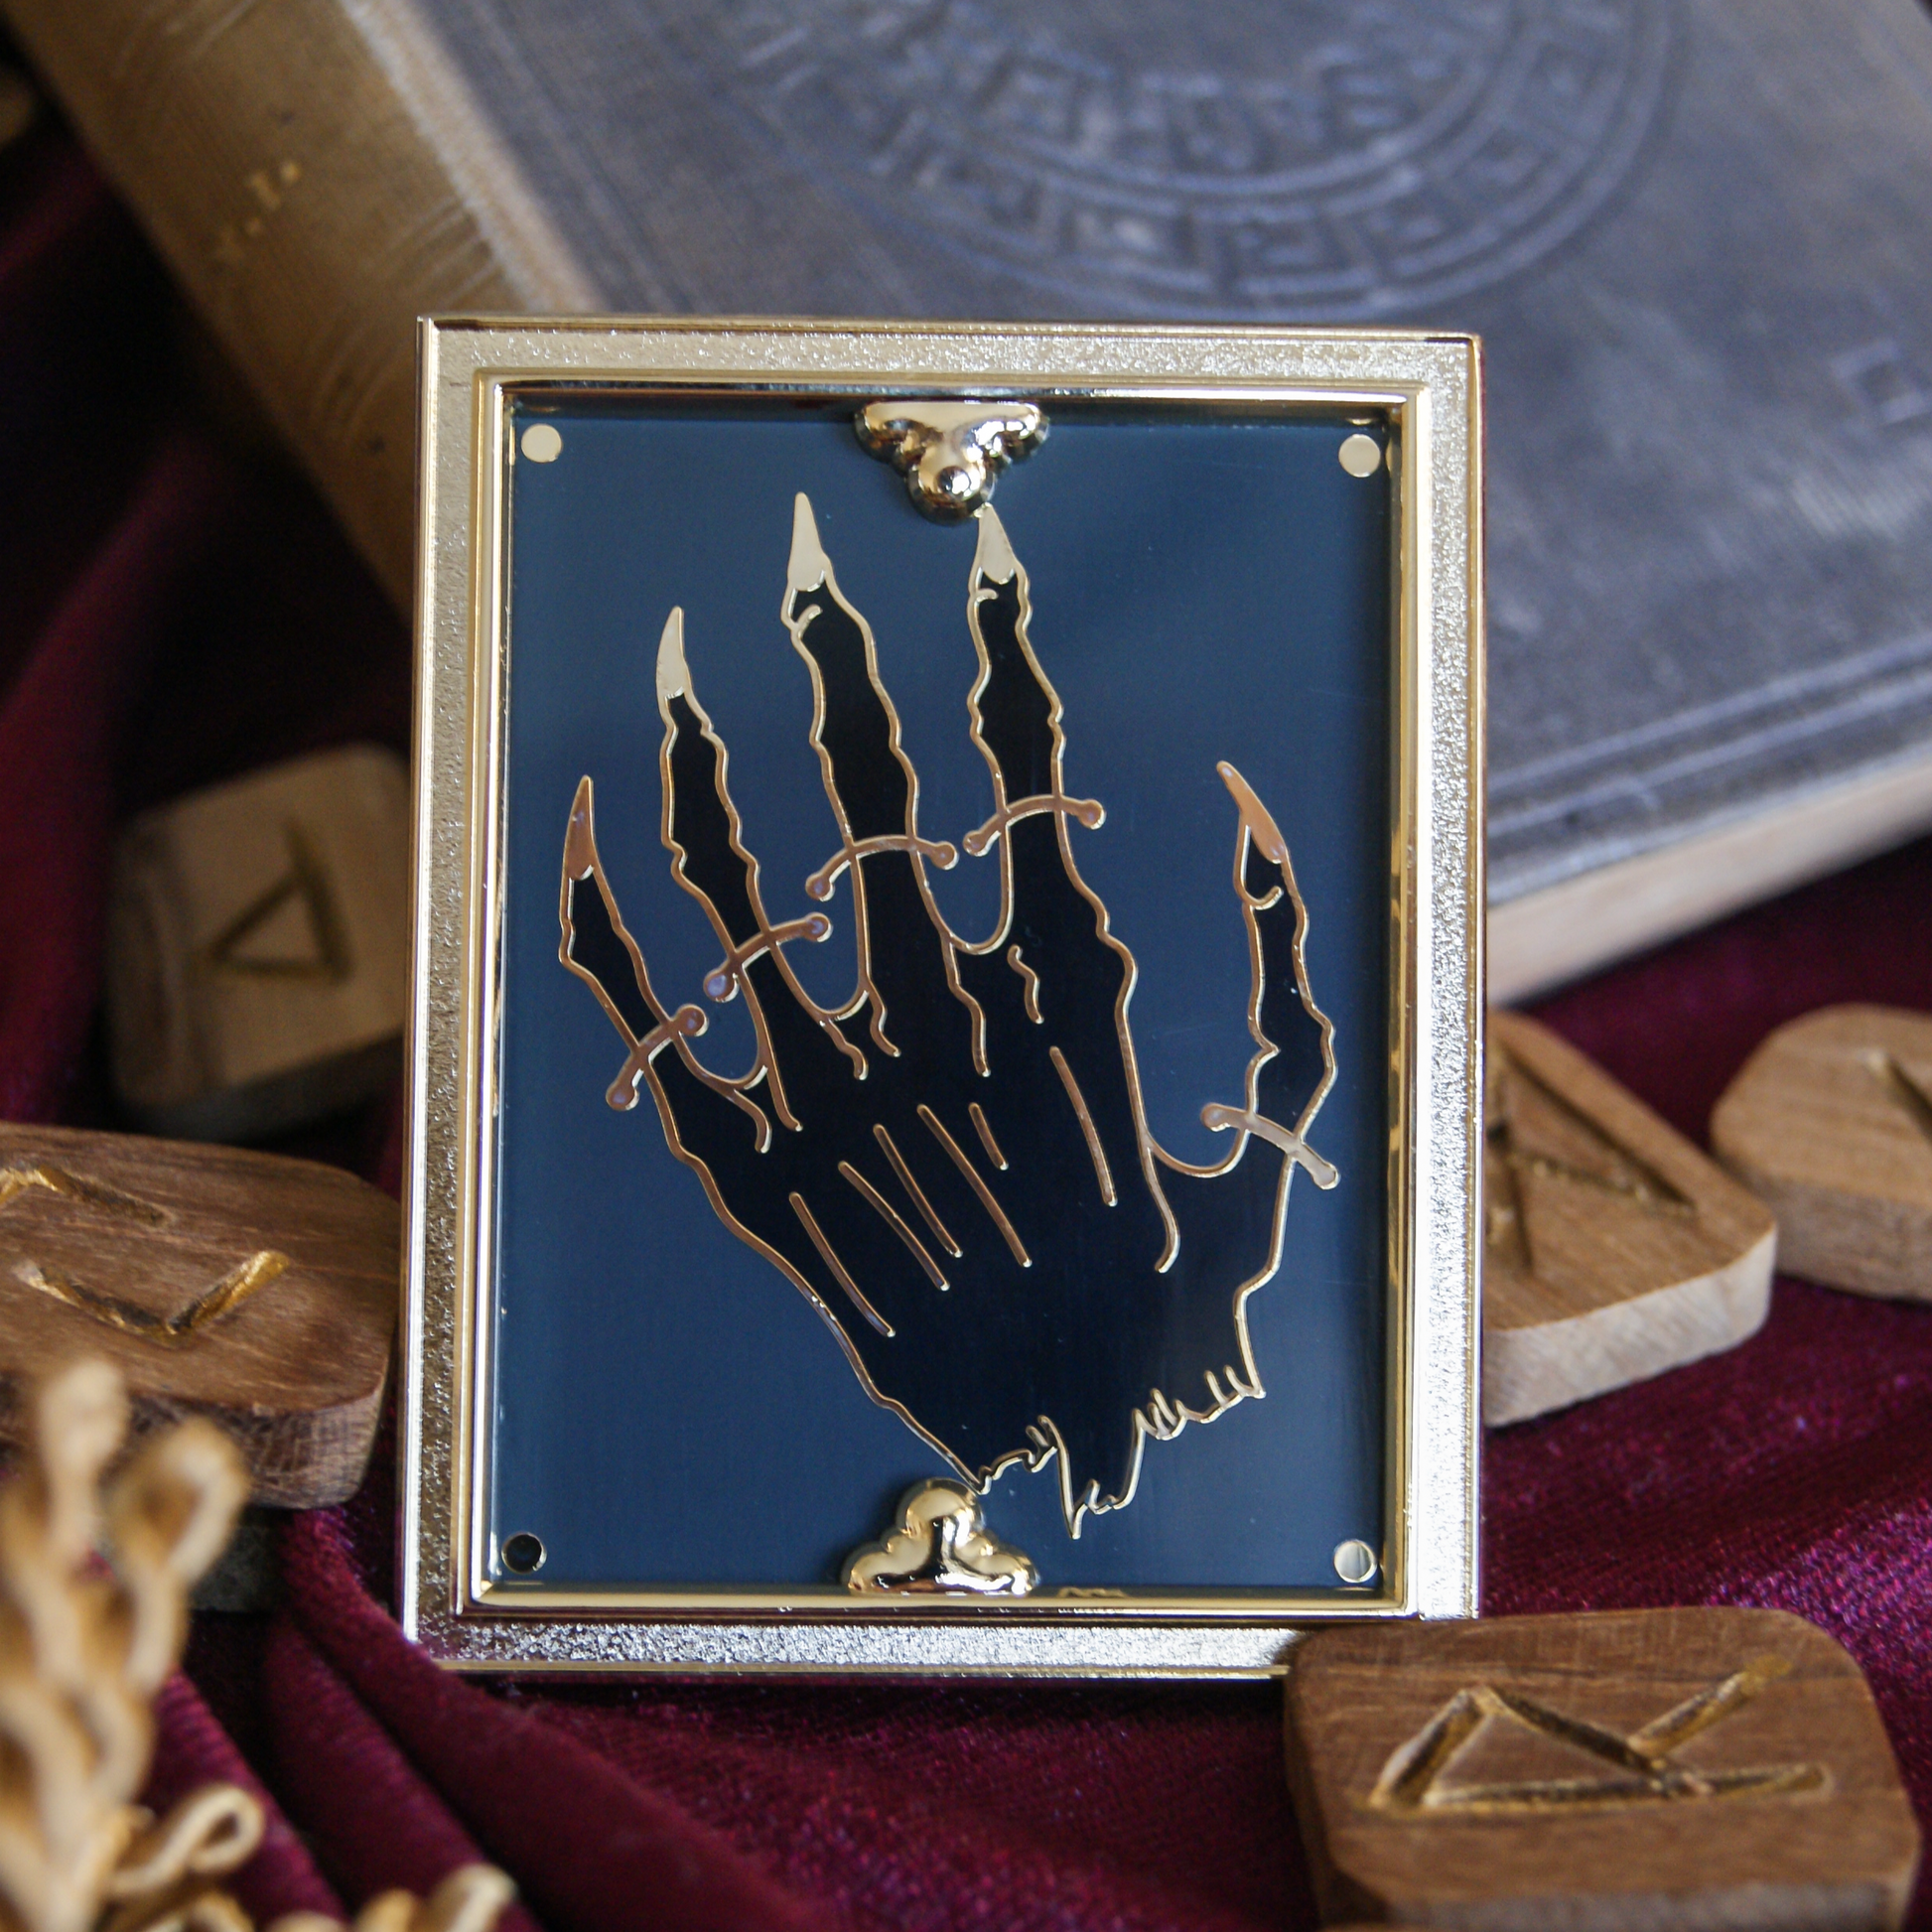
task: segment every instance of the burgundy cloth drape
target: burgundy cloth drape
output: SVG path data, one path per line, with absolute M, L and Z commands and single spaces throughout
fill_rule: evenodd
M 154 1789 L 164 1800 L 206 1776 L 241 1777 L 270 1800 L 271 1836 L 239 1888 L 256 1913 L 350 1903 L 395 1882 L 427 1890 L 450 1865 L 482 1855 L 507 1867 L 523 1892 L 514 1925 L 594 1932 L 617 1928 L 1183 1928 L 1197 1932 L 1314 1923 L 1284 1780 L 1277 1687 L 1125 1685 L 492 1684 L 444 1675 L 403 1642 L 389 1613 L 394 1479 L 386 1449 L 363 1493 L 345 1509 L 291 1519 L 282 1541 L 286 1600 L 269 1617 L 201 1616 L 186 1673 L 165 1694 Z M 143 804 L 306 749 L 360 737 L 406 748 L 409 671 L 404 634 L 314 502 L 187 379 L 189 335 L 126 220 L 63 135 L 50 129 L 0 159 L 0 1114 L 113 1126 L 96 1030 L 102 894 L 114 828 Z M 1731 1353 L 1488 1441 L 1485 1605 L 1491 1611 L 1708 1602 L 1788 1606 L 1842 1637 L 1867 1668 L 1922 1815 L 1932 1810 L 1932 1309 L 1874 1303 L 1784 1282 L 1765 1331 Z M 1542 1015 L 1695 1137 L 1725 1080 L 1771 1025 L 1830 1000 L 1872 999 L 1932 1009 L 1932 845 L 1922 843 L 1550 1000 Z M 395 1183 L 393 1102 L 299 1143 Z

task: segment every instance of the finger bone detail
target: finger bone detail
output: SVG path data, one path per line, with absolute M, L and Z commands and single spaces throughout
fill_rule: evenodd
M 565 837 L 560 959 L 595 995 L 626 1050 L 610 1102 L 627 1108 L 648 1088 L 671 1155 L 692 1171 L 720 1221 L 810 1300 L 866 1391 L 947 1458 L 969 1499 L 1012 1463 L 1055 1470 L 1065 1525 L 1132 1501 L 1145 1447 L 1264 1394 L 1246 1323 L 1246 1299 L 1274 1276 L 1296 1168 L 1327 1186 L 1338 1176 L 1305 1137 L 1336 1074 L 1330 1027 L 1313 1003 L 1303 954 L 1308 919 L 1281 831 L 1232 765 L 1220 772 L 1235 806 L 1234 887 L 1250 942 L 1252 1053 L 1240 1102 L 1207 1108 L 1233 1144 L 1214 1166 L 1190 1167 L 1159 1148 L 1148 1127 L 1128 1015 L 1138 967 L 1076 864 L 1073 827 L 1098 828 L 1100 804 L 1067 794 L 1062 707 L 1031 643 L 1029 581 L 992 509 L 982 509 L 965 613 L 978 667 L 966 695 L 969 734 L 992 778 L 995 830 L 964 850 L 1000 868 L 999 916 L 983 939 L 954 933 L 933 897 L 927 869 L 952 865 L 958 849 L 918 832 L 918 784 L 866 619 L 840 588 L 807 499 L 798 497 L 780 617 L 811 683 L 811 745 L 839 839 L 836 859 L 806 884 L 813 897 L 848 880 L 857 971 L 851 998 L 828 1010 L 807 997 L 784 957 L 786 944 L 830 932 L 822 913 L 772 921 L 727 779 L 728 753 L 697 699 L 676 612 L 656 658 L 664 843 L 676 882 L 699 902 L 726 952 L 703 989 L 711 1000 L 743 998 L 757 1045 L 750 1068 L 725 1076 L 699 1058 L 702 1012 L 661 1002 L 598 860 L 589 777 L 580 785 Z
M 856 414 L 855 429 L 862 447 L 901 472 L 913 505 L 933 520 L 957 522 L 973 514 L 989 500 L 1000 470 L 1037 449 L 1047 436 L 1048 423 L 1041 409 L 1032 403 L 896 399 L 870 402 Z

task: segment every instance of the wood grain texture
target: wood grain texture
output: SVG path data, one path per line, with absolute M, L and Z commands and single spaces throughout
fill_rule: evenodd
M 214 332 L 309 469 L 400 607 L 407 609 L 414 561 L 415 319 L 426 313 L 522 313 L 599 308 L 595 289 L 520 189 L 518 174 L 406 5 L 387 0 L 283 0 L 252 6 L 209 0 L 3 0 L 6 19 Z
M 110 896 L 106 979 L 115 1083 L 122 1098 L 154 1131 L 195 1139 L 247 1140 L 299 1125 L 382 1090 L 395 1076 L 407 1003 L 410 821 L 407 769 L 393 754 L 371 747 L 353 747 L 293 761 L 173 802 L 136 820 L 121 840 Z
M 1518 1421 L 1647 1377 L 1727 1347 L 1757 1330 L 1766 1315 L 1777 1241 L 1772 1215 L 1758 1200 L 1616 1082 L 1553 1034 L 1519 1015 L 1490 1015 L 1486 1101 L 1483 1417 L 1491 1426 Z
M 400 1210 L 392 1199 L 339 1170 L 262 1154 L 49 1127 L 0 1124 L 0 1441 L 20 1441 L 20 1389 L 80 1355 L 102 1356 L 124 1375 L 141 1431 L 192 1414 L 207 1415 L 242 1449 L 258 1503 L 307 1508 L 343 1499 L 360 1484 L 379 1415 L 395 1330 L 400 1263 Z
M 1878 1715 L 1858 1665 L 1838 1643 L 1803 1619 L 1778 1611 L 1696 1608 L 1364 1626 L 1313 1633 L 1297 1652 L 1287 1698 L 1290 1778 L 1324 1916 L 1495 1932 L 1678 1932 L 1848 1931 L 1899 1925 L 1918 1863 L 1919 1834 Z
M 1850 1006 L 1817 1011 L 1779 1029 L 1762 1043 L 1721 1098 L 1712 1118 L 1712 1142 L 1721 1160 L 1777 1213 L 1783 1268 L 1817 1282 L 1873 1296 L 1932 1301 L 1932 1016 L 1879 1007 Z

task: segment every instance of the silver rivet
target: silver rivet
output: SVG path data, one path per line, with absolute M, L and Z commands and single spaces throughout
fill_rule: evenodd
M 524 456 L 534 463 L 547 464 L 556 460 L 561 453 L 563 445 L 560 432 L 550 423 L 538 423 L 532 425 L 523 432 L 520 446 Z
M 1381 446 L 1371 436 L 1355 433 L 1344 439 L 1339 448 L 1338 457 L 1341 466 L 1349 476 L 1359 479 L 1365 479 L 1373 475 L 1381 466 L 1383 455 Z M 525 446 L 527 453 L 528 439 L 526 434 Z
M 545 1560 L 546 1552 L 540 1539 L 532 1533 L 522 1532 L 511 1535 L 504 1541 L 501 1551 L 502 1561 L 508 1569 L 520 1575 L 532 1575 L 541 1568 Z
M 1349 1539 L 1338 1544 L 1333 1553 L 1333 1566 L 1337 1575 L 1344 1584 L 1352 1586 L 1365 1585 L 1373 1579 L 1378 1569 L 1377 1557 L 1366 1543 L 1358 1539 Z

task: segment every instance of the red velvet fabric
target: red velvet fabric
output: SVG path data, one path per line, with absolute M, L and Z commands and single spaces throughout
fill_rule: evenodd
M 402 1640 L 388 1610 L 394 1484 L 389 1451 L 347 1508 L 292 1519 L 282 1542 L 287 1597 L 271 1618 L 201 1616 L 185 1675 L 164 1696 L 156 1798 L 215 1775 L 249 1781 L 270 1801 L 271 1835 L 240 1888 L 256 1913 L 356 1902 L 390 1883 L 428 1889 L 451 1864 L 482 1855 L 507 1867 L 523 1891 L 514 1925 L 594 1932 L 615 1928 L 1168 1928 L 1220 1932 L 1314 1923 L 1283 1776 L 1280 1690 L 1268 1685 L 490 1684 L 444 1675 Z M 215 423 L 184 373 L 183 329 L 144 250 L 64 136 L 48 131 L 0 168 L 0 1113 L 116 1126 L 96 1034 L 102 896 L 114 828 L 140 805 L 312 747 L 357 738 L 407 744 L 408 664 L 403 633 L 306 490 Z M 1484 1603 L 1490 1612 L 1711 1601 L 1791 1607 L 1841 1636 L 1868 1670 L 1922 1815 L 1932 1800 L 1932 1311 L 1782 1283 L 1763 1333 L 1731 1353 L 1488 1441 Z M 1921 844 L 1727 923 L 1545 1003 L 1542 1015 L 1692 1135 L 1748 1049 L 1777 1022 L 1830 1000 L 1873 999 L 1932 1009 L 1932 844 Z M 399 1142 L 391 1103 L 290 1143 L 394 1180 Z

